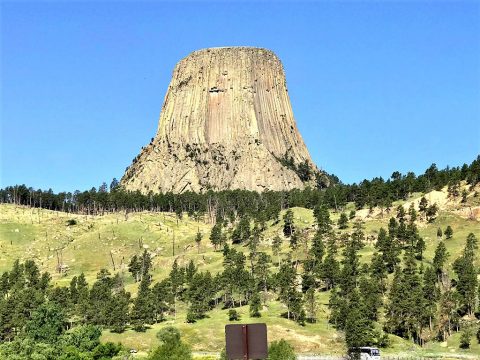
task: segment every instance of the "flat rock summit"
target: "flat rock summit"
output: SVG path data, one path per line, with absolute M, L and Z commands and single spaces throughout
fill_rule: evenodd
M 163 103 L 157 133 L 150 143 L 146 146 L 127 169 L 120 183 L 128 190 L 158 193 L 172 192 L 179 193 L 187 191 L 202 192 L 211 190 L 241 189 L 258 191 L 302 188 L 322 175 L 313 163 L 295 122 L 288 94 L 284 70 L 278 57 L 270 50 L 252 47 L 221 47 L 195 51 L 180 61 L 176 66 Z

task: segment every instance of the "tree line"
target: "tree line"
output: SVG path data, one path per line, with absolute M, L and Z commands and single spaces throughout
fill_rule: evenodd
M 115 178 L 108 186 L 105 182 L 97 188 L 81 191 L 54 193 L 51 189 L 47 190 L 36 189 L 22 185 L 8 186 L 0 190 L 0 202 L 84 214 L 102 214 L 106 212 L 122 211 L 129 212 L 149 210 L 151 211 L 176 212 L 179 216 L 183 213 L 200 216 L 207 214 L 213 223 L 215 218 L 232 219 L 239 215 L 247 214 L 251 217 L 263 217 L 269 220 L 275 219 L 282 209 L 298 206 L 313 209 L 317 204 L 321 203 L 332 209 L 340 210 L 349 202 L 354 202 L 358 210 L 366 206 L 372 208 L 377 206 L 388 210 L 394 201 L 407 198 L 413 192 L 426 192 L 448 186 L 449 193 L 454 196 L 466 196 L 459 193 L 459 183 L 466 180 L 472 187 L 480 181 L 480 155 L 469 165 L 465 164 L 460 167 L 450 167 L 440 170 L 433 163 L 423 174 L 416 176 L 412 171 L 405 174 L 395 171 L 387 181 L 380 177 L 369 180 L 364 180 L 357 184 L 343 184 L 334 176 L 329 177 L 334 180 L 328 188 L 320 184 L 315 187 L 308 187 L 303 190 L 257 192 L 241 190 L 232 190 L 216 192 L 210 191 L 201 194 L 189 192 L 178 194 L 168 193 L 156 194 L 124 191 Z

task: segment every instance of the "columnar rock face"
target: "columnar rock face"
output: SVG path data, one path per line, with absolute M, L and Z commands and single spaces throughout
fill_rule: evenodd
M 305 187 L 305 182 L 313 181 L 313 172 L 310 180 L 301 177 L 291 164 L 308 164 L 314 172 L 318 171 L 312 161 L 295 123 L 288 95 L 284 71 L 281 62 L 274 53 L 266 49 L 247 47 L 226 47 L 205 49 L 193 52 L 177 64 L 163 104 L 157 134 L 135 159 L 122 178 L 122 185 L 128 190 L 139 190 L 144 193 L 196 191 L 200 192 L 208 190 L 243 189 L 259 191 L 270 190 L 286 190 Z

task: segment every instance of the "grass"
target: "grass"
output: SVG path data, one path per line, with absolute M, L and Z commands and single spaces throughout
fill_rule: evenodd
M 43 271 L 50 271 L 55 286 L 66 286 L 73 276 L 84 272 L 90 284 L 95 280 L 96 273 L 103 267 L 112 273 L 119 272 L 124 275 L 127 290 L 136 295 L 137 287 L 127 269 L 130 258 L 146 249 L 153 254 L 153 280 L 157 281 L 167 276 L 175 259 L 183 266 L 191 260 L 203 271 L 218 272 L 222 270 L 222 253 L 214 250 L 208 239 L 212 224 L 184 216 L 179 220 L 171 213 L 130 213 L 127 218 L 124 213 L 116 213 L 99 216 L 76 215 L 4 204 L 0 204 L 0 272 L 7 271 L 16 259 L 34 259 Z M 342 334 L 331 327 L 327 321 L 328 293 L 319 293 L 318 322 L 303 327 L 280 316 L 286 309 L 272 297 L 263 310 L 261 319 L 249 318 L 247 305 L 237 309 L 241 315 L 240 323 L 265 322 L 268 327 L 268 336 L 270 341 L 284 338 L 292 343 L 299 353 L 316 353 L 341 354 L 345 351 Z M 156 324 L 141 334 L 128 329 L 123 335 L 104 331 L 103 340 L 123 343 L 127 347 L 139 350 L 139 356 L 146 355 L 148 350 L 157 345 L 156 333 L 164 326 L 173 325 L 180 329 L 184 339 L 197 352 L 219 352 L 224 345 L 224 325 L 229 323 L 226 309 L 216 308 L 208 313 L 208 317 L 193 324 L 185 323 L 186 309 L 180 305 L 177 320 L 170 316 L 164 323 Z M 419 230 L 427 245 L 424 265 L 430 264 L 436 247 L 440 240 L 436 237 L 437 227 L 453 226 L 454 236 L 445 241 L 450 256 L 447 262 L 451 264 L 461 254 L 468 233 L 473 232 L 480 239 L 479 221 L 465 219 L 451 209 L 444 208 L 433 224 L 419 223 Z M 453 334 L 446 343 L 430 342 L 423 349 L 403 339 L 392 336 L 392 348 L 385 349 L 384 353 L 431 354 L 467 354 L 480 356 L 480 347 L 473 339 L 471 350 L 459 350 L 459 334 Z M 386 228 L 392 213 L 365 219 L 365 233 L 370 240 L 361 251 L 361 262 L 369 262 L 374 251 L 374 240 L 381 226 Z M 293 208 L 295 225 L 311 238 L 314 232 L 313 211 L 303 208 Z M 259 250 L 272 255 L 271 239 L 282 232 L 282 221 L 277 224 L 269 224 Z M 59 259 L 70 267 L 66 275 L 55 272 Z M 198 230 L 204 235 L 199 250 L 194 239 Z M 282 254 L 290 251 L 287 239 L 282 246 Z M 301 245 L 295 256 L 304 257 L 305 248 Z M 67 226 L 68 219 L 76 219 L 77 225 Z M 235 246 L 247 254 L 248 248 L 243 245 Z M 332 219 L 337 222 L 340 213 L 331 213 Z M 345 231 L 352 231 L 352 221 Z M 354 206 L 349 203 L 347 213 Z

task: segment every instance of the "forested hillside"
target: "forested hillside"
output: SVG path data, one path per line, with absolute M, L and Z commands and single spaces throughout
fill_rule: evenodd
M 223 346 L 223 326 L 232 322 L 267 322 L 270 340 L 286 339 L 301 353 L 344 353 L 347 346 L 381 346 L 384 352 L 418 354 L 448 354 L 480 355 L 479 336 L 479 267 L 480 207 L 478 159 L 465 167 L 439 170 L 432 166 L 421 176 L 395 174 L 387 181 L 376 179 L 356 185 L 338 185 L 328 188 L 265 194 L 237 191 L 219 193 L 145 196 L 138 193 L 124 193 L 114 181 L 112 186 L 70 195 L 38 191 L 20 186 L 1 190 L 0 221 L 0 340 L 11 344 L 0 345 L 0 353 L 5 357 L 36 342 L 39 352 L 52 341 L 39 335 L 47 325 L 51 336 L 71 337 L 72 332 L 90 332 L 95 343 L 85 351 L 110 351 L 110 357 L 135 348 L 142 356 L 158 345 L 155 335 L 159 329 L 172 325 L 181 330 L 183 340 L 195 350 L 220 352 Z M 96 336 L 98 329 L 102 329 L 103 346 Z M 65 340 L 59 348 L 66 349 L 69 340 Z M 114 346 L 120 341 L 124 348 Z

